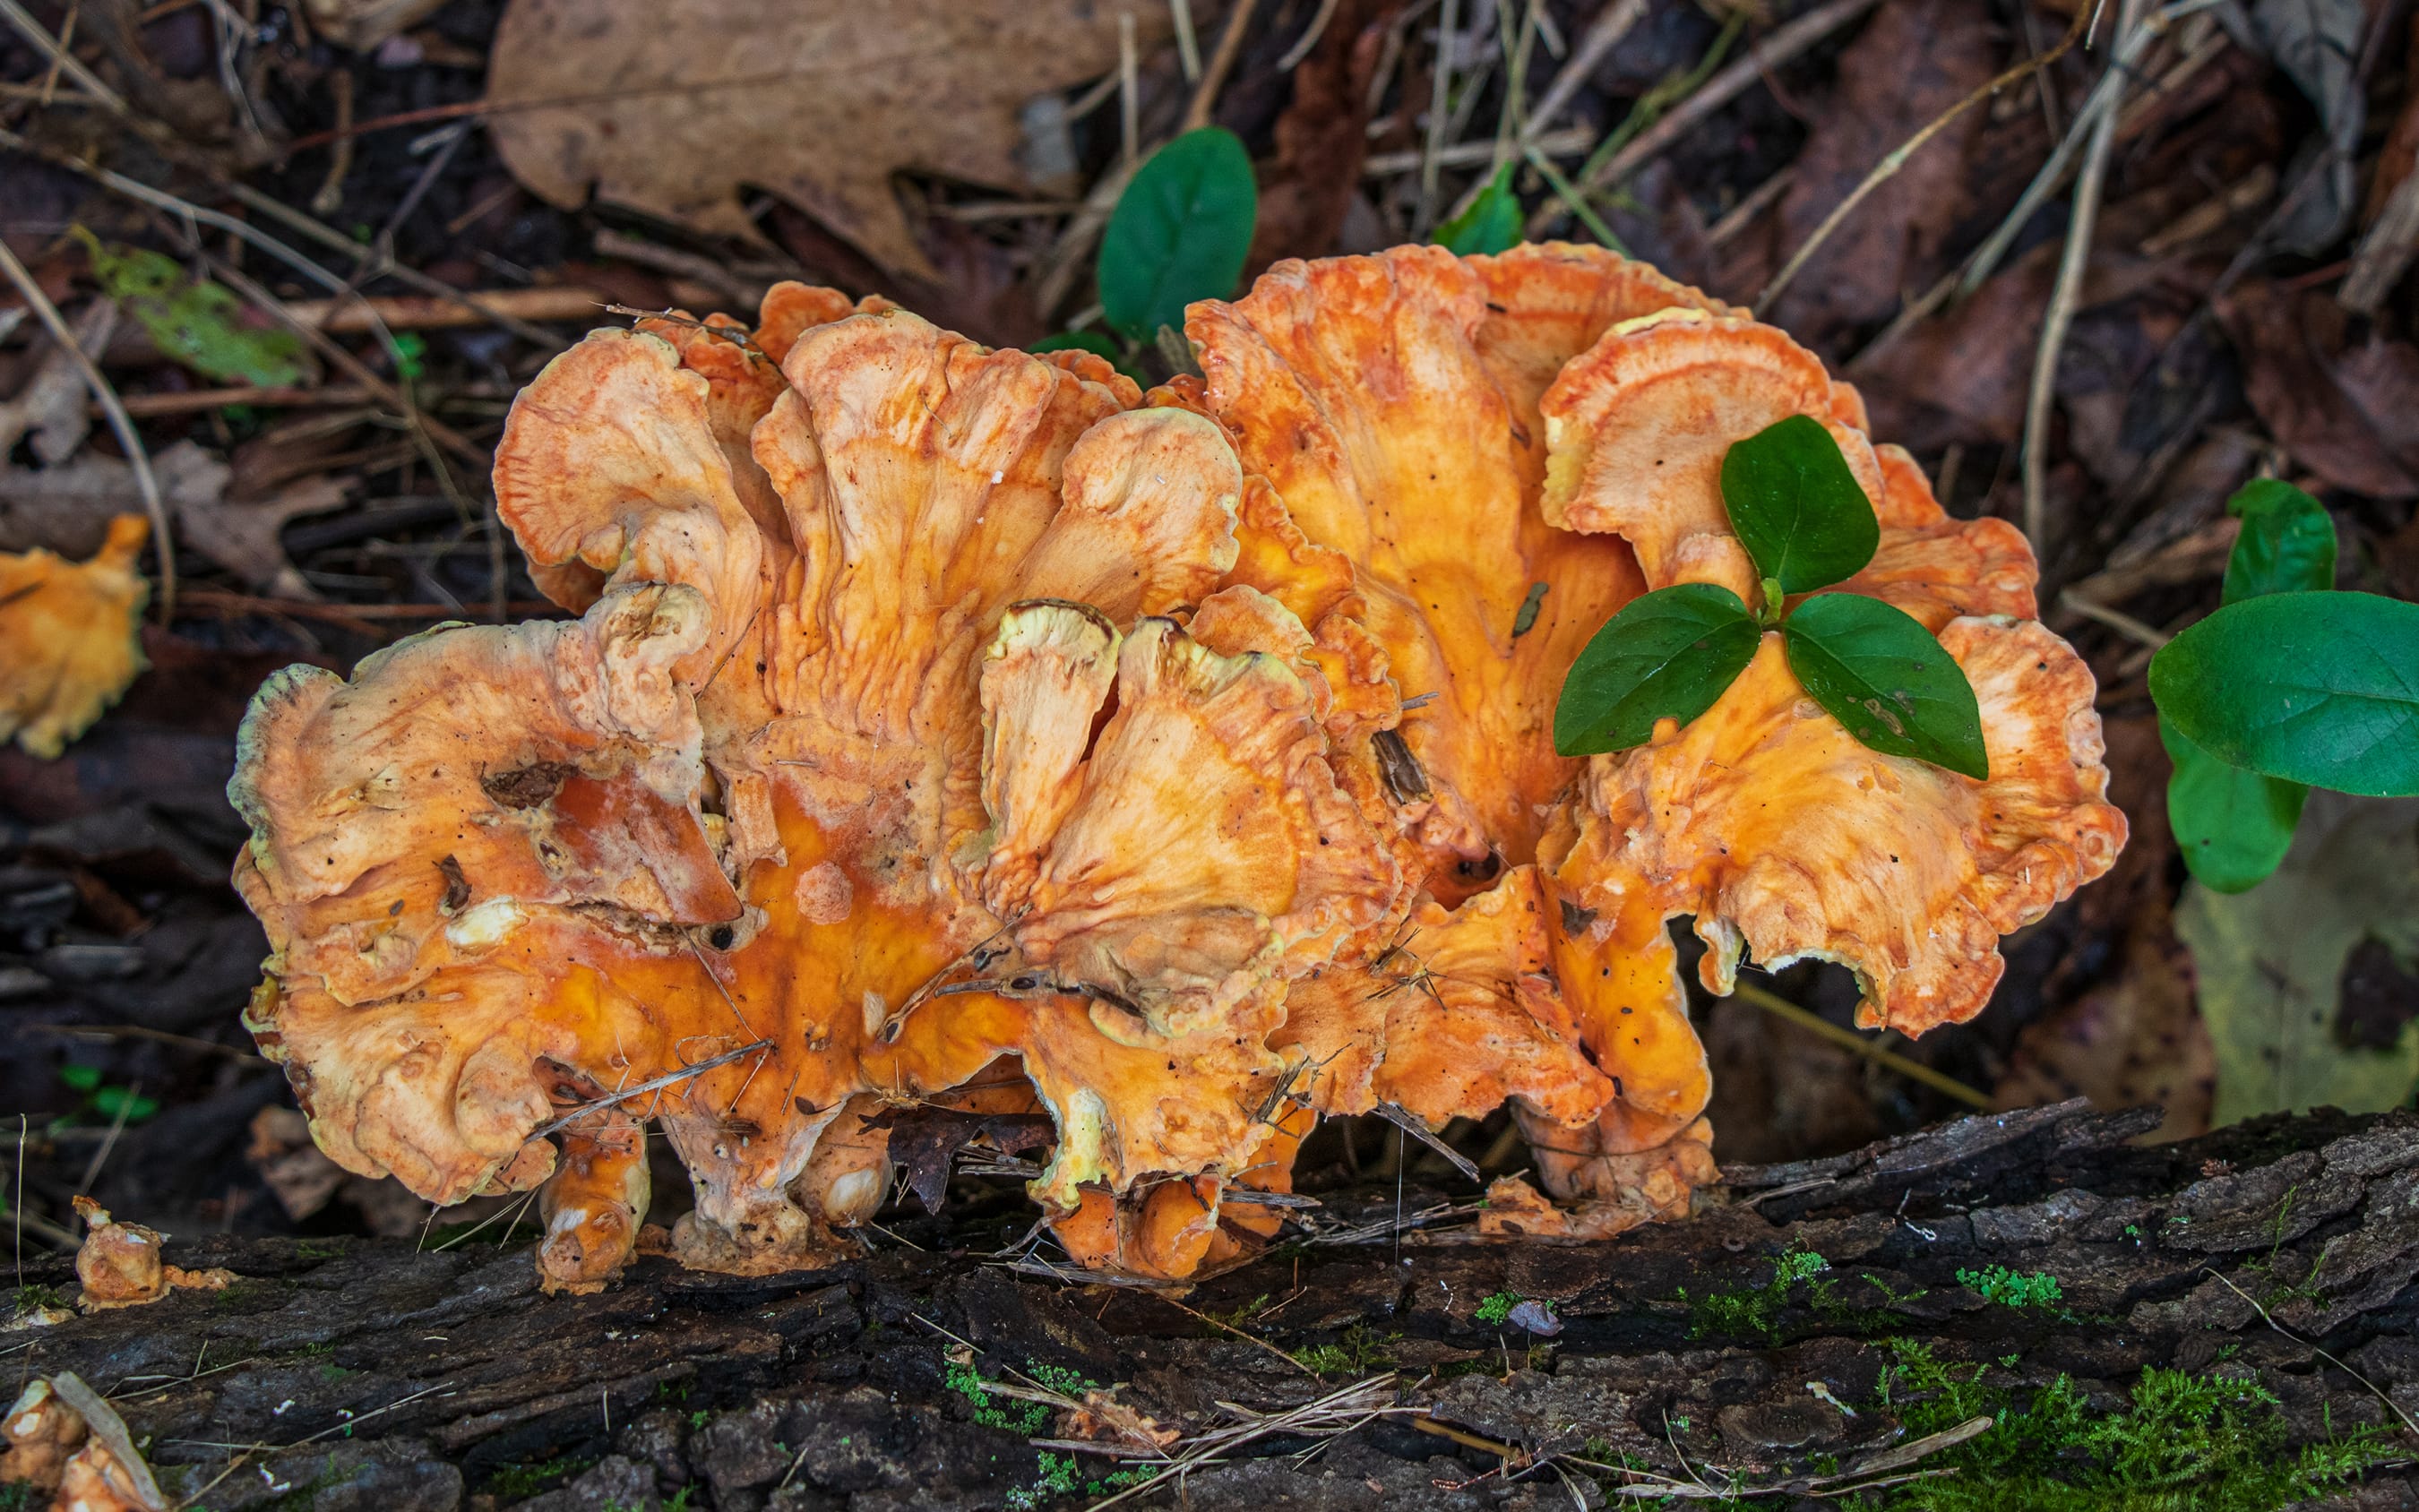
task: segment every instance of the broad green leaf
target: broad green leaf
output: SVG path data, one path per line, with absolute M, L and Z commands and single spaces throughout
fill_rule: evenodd
M 2419 805 L 2406 800 L 2356 799 L 2314 793 L 2299 838 L 2277 872 L 2256 890 L 2231 897 L 2189 884 L 2177 908 L 2176 932 L 2193 956 L 2198 1003 L 2215 1051 L 2218 1073 L 2215 1121 L 2225 1124 L 2263 1114 L 2333 1105 L 2359 1114 L 2407 1104 L 2419 1079 L 2419 1025 L 2406 1025 L 2391 1050 L 2347 1048 L 2336 1033 L 2342 982 L 2353 951 L 2373 939 L 2406 964 L 2419 952 Z
M 2233 767 L 2204 751 L 2163 717 L 2159 733 L 2174 765 L 2166 794 L 2168 814 L 2178 846 L 2193 876 L 2212 890 L 2229 895 L 2245 891 L 2270 875 L 2288 853 L 2308 792 L 2304 786 Z
M 1512 184 L 1517 164 L 1506 162 L 1487 187 L 1464 211 L 1437 227 L 1432 241 L 1459 255 L 1502 254 L 1521 241 L 1524 216 Z
M 143 325 L 162 352 L 208 378 L 267 386 L 291 385 L 301 377 L 301 340 L 290 332 L 248 324 L 243 304 L 234 293 L 211 282 L 193 282 L 175 260 L 144 249 L 106 246 L 81 226 L 71 228 L 85 244 L 94 276 L 105 293 Z
M 1721 487 L 1731 525 L 1764 578 L 1778 579 L 1784 594 L 1804 594 L 1846 579 L 1871 562 L 1880 537 L 1874 510 L 1827 430 L 1812 418 L 1801 415 L 1786 418 L 1727 449 L 1721 469 Z
M 1735 594 L 1716 584 L 1682 584 L 1652 593 L 1631 602 L 1600 628 L 1577 658 L 1565 681 L 1555 711 L 1554 748 L 1563 756 L 1589 755 L 1628 748 L 1649 740 L 1658 718 L 1669 717 L 1687 724 L 1709 708 L 1753 658 L 1762 636 L 1759 628 Z
M 89 1093 L 100 1087 L 103 1076 L 99 1067 L 71 1063 L 59 1067 L 56 1074 L 59 1081 L 72 1089 Z
M 2219 893 L 2246 891 L 2273 872 L 2288 852 L 2308 791 L 2303 785 L 2238 768 L 2207 752 L 2162 716 L 2159 728 L 2173 764 L 2167 794 L 2168 813 L 2180 852 L 2194 878 Z M 2230 604 L 2275 593 L 2331 589 L 2337 551 L 2333 523 L 2322 506 L 2303 491 L 2274 479 L 2254 481 L 2232 496 L 2227 508 L 2243 522 L 2226 569 L 2223 602 Z
M 1162 325 L 1183 330 L 1185 307 L 1194 301 L 1225 297 L 1234 291 L 1246 259 L 1256 217 L 1256 189 L 1247 153 L 1239 138 L 1223 128 L 1208 127 L 1181 134 L 1145 161 L 1121 194 L 1103 235 L 1098 264 L 1099 291 L 1109 325 L 1134 341 L 1148 340 Z
M 1962 669 L 1919 621 L 1880 599 L 1846 593 L 1821 594 L 1797 606 L 1781 626 L 1791 669 L 1810 695 L 1863 744 L 1886 754 L 1920 759 L 1978 779 L 1988 777 L 1988 765 L 1976 696 Z
M 2324 507 L 2306 493 L 2276 479 L 2261 479 L 2245 486 L 2229 500 L 2227 509 L 2242 519 L 2242 530 L 2228 557 L 2224 579 L 2223 603 L 2230 604 L 2274 593 L 2333 589 L 2337 553 L 2335 530 Z
M 2419 605 L 2351 591 L 2272 594 L 2226 606 L 2179 634 L 2150 661 L 2149 688 L 2158 709 L 2180 733 L 2221 761 L 2257 772 L 2313 786 L 2372 795 L 2419 794 Z

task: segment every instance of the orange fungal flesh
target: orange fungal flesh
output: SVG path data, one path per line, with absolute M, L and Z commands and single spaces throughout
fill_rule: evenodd
M 1609 252 L 1553 245 L 1464 260 L 1431 247 L 1272 268 L 1246 298 L 1191 311 L 1202 371 L 1148 395 L 1091 354 L 991 351 L 882 302 L 780 285 L 751 329 L 719 316 L 598 332 L 552 363 L 516 402 L 497 457 L 498 501 L 543 587 L 578 619 L 430 630 L 363 660 L 349 682 L 303 667 L 273 677 L 247 717 L 231 796 L 254 830 L 236 874 L 275 952 L 246 1022 L 292 1079 L 318 1142 L 339 1164 L 440 1200 L 542 1186 L 545 1284 L 593 1290 L 629 1260 L 647 1200 L 642 1124 L 659 1122 L 697 1187 L 671 1245 L 686 1264 L 763 1273 L 824 1260 L 888 1195 L 893 1131 L 924 1110 L 1050 1118 L 1056 1136 L 1029 1188 L 1077 1263 L 1167 1281 L 1227 1263 L 1276 1231 L 1294 1155 L 1317 1117 L 1392 1106 L 1435 1125 L 1511 1103 L 1558 1211 L 1506 1189 L 1504 1227 L 1596 1234 L 1686 1212 L 1712 1165 L 1704 1054 L 1689 1025 L 1667 919 L 1693 913 L 1717 990 L 1741 957 L 1841 959 L 1866 980 L 1869 1018 L 1913 1031 L 1977 1011 L 1997 973 L 1996 939 L 2107 866 L 2123 826 L 2104 803 L 2088 672 L 2031 614 L 2032 562 L 2003 525 L 1947 520 L 1905 454 L 1864 440 L 1862 401 L 1777 332 Z M 1772 643 L 1707 716 L 1637 750 L 1575 762 L 1553 754 L 1550 719 L 1565 671 L 1598 625 L 1647 587 L 1737 576 L 1714 473 L 1726 444 L 1786 413 L 1813 413 L 1841 439 L 1884 522 L 1882 549 L 1857 581 L 1936 628 L 1980 694 L 1994 775 L 1985 785 L 1865 750 L 1799 692 Z

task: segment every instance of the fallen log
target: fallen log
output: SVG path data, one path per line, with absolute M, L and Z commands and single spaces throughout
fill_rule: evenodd
M 1542 1507 L 1746 1495 L 1764 1504 L 2022 1507 L 2052 1483 L 2077 1494 L 2163 1489 L 2183 1505 L 2273 1506 L 2323 1490 L 2344 1508 L 2419 1505 L 2409 1465 L 2419 1457 L 2419 1117 L 2321 1115 L 2245 1124 L 2185 1145 L 2136 1146 L 2156 1111 L 2103 1115 L 2076 1103 L 1964 1119 L 1832 1159 L 1730 1170 L 1725 1204 L 1605 1243 L 1490 1239 L 1432 1223 L 1456 1206 L 1439 1192 L 1325 1192 L 1302 1237 L 1182 1292 L 1060 1282 L 998 1249 L 1005 1210 L 894 1224 L 862 1258 L 821 1271 L 747 1279 L 642 1260 L 603 1295 L 543 1297 L 527 1245 L 418 1248 L 406 1242 L 172 1239 L 170 1260 L 240 1279 L 145 1306 L 72 1317 L 73 1273 L 63 1257 L 28 1262 L 0 1357 L 23 1380 L 72 1372 L 111 1400 L 175 1505 L 243 1509 L 824 1509 L 1127 1506 Z

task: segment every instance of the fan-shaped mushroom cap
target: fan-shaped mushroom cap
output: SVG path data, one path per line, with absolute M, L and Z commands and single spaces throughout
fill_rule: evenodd
M 555 361 L 516 404 L 498 462 L 501 504 L 532 560 L 598 574 L 599 591 L 579 621 L 431 631 L 365 660 L 351 682 L 300 669 L 271 681 L 247 722 L 233 797 L 255 830 L 237 878 L 278 951 L 251 1022 L 293 1075 L 320 1143 L 342 1164 L 441 1199 L 545 1180 L 556 1157 L 533 1134 L 569 1102 L 659 1117 L 699 1189 L 674 1244 L 692 1263 L 756 1270 L 798 1263 L 880 1199 L 883 1137 L 861 1128 L 867 1099 L 937 1094 L 1015 1055 L 1062 1132 L 1037 1195 L 1071 1215 L 1087 1182 L 1124 1192 L 1169 1174 L 1207 1177 L 1209 1199 L 1266 1137 L 1252 1114 L 1282 1065 L 1265 1047 L 1284 990 L 1401 890 L 1392 857 L 1326 764 L 1329 693 L 1317 657 L 1211 650 L 1164 615 L 1205 599 L 1235 559 L 1240 470 L 1216 425 L 1179 409 L 1127 410 L 1137 392 L 1087 367 L 985 349 L 889 308 L 753 339 L 602 332 Z M 548 1285 L 591 1286 L 624 1258 L 644 1193 L 623 1124 L 574 1125 L 549 1192 Z M 763 397 L 761 349 L 787 341 L 778 389 L 737 449 L 732 427 Z M 779 509 L 774 521 L 745 500 L 753 476 Z
M 102 546 L 89 561 L 76 564 L 40 548 L 19 554 L 0 553 L 0 741 L 13 736 L 21 748 L 36 757 L 52 758 L 96 721 L 146 665 L 141 647 L 140 621 L 149 590 L 136 564 L 148 534 L 148 524 L 140 515 L 114 517 Z
M 2105 770 L 2090 671 L 2065 643 L 2038 623 L 1964 617 L 1948 623 L 1939 638 L 1975 687 L 1991 775 L 1982 781 L 1865 748 L 1805 694 L 1790 672 L 1778 633 L 1768 635 L 1752 664 L 1705 715 L 1636 750 L 1594 760 L 1575 796 L 1575 828 L 1552 875 L 1610 936 L 1688 913 L 1710 948 L 1700 972 L 1709 991 L 1728 992 L 1743 950 L 1769 968 L 1807 956 L 1850 965 L 1866 990 L 1858 1022 L 1912 1034 L 1979 1012 L 2004 968 L 1997 941 L 2108 868 L 2126 836 L 2123 814 L 2104 801 Z
M 1541 403 L 1551 457 L 1541 504 L 1547 521 L 1575 532 L 1618 533 L 1632 545 L 1650 588 L 1686 581 L 1717 583 L 1756 603 L 1757 573 L 1731 531 L 1718 480 L 1728 447 L 1789 416 L 1809 415 L 1826 424 L 1865 493 L 1879 505 L 1884 481 L 1872 446 L 1855 424 L 1864 416 L 1860 399 L 1832 382 L 1819 360 L 1777 330 L 1745 317 L 1678 306 L 1620 323 L 1559 373 Z
M 1538 510 L 1548 459 L 1539 402 L 1559 370 L 1622 321 L 1679 306 L 1719 312 L 1719 304 L 1605 250 L 1554 245 L 1465 260 L 1433 248 L 1273 267 L 1240 301 L 1194 305 L 1188 322 L 1206 377 L 1198 401 L 1233 434 L 1247 471 L 1266 477 L 1284 512 L 1256 532 L 1249 514 L 1238 576 L 1284 599 L 1291 583 L 1317 585 L 1302 613 L 1327 611 L 1360 633 L 1407 702 L 1397 728 L 1379 737 L 1377 812 L 1393 818 L 1409 866 L 1433 897 L 1411 920 L 1367 932 L 1330 968 L 1290 989 L 1283 1044 L 1311 1066 L 1310 1096 L 1322 1112 L 1355 1112 L 1393 1102 L 1436 1120 L 1518 1094 L 1573 1124 L 1609 1116 L 1629 1139 L 1658 1142 L 1696 1117 L 1709 1088 L 1664 938 L 1624 941 L 1618 949 L 1565 939 L 1560 909 L 1529 863 L 1578 764 L 1552 752 L 1550 720 L 1564 674 L 1589 635 L 1644 587 L 1626 544 L 1553 529 Z
M 1823 420 L 1875 508 L 1881 542 L 1870 564 L 1833 591 L 1863 593 L 1895 604 L 1941 636 L 1980 698 L 1991 775 L 1985 783 L 1863 748 L 1797 687 L 1775 635 L 1723 698 L 1686 729 L 1636 750 L 1595 759 L 1576 794 L 1575 825 L 1548 842 L 1555 881 L 1605 937 L 1641 936 L 1685 912 L 1714 949 L 1700 968 L 1710 988 L 1726 992 L 1743 948 L 1769 967 L 1809 954 L 1853 965 L 1868 990 L 1862 1018 L 1912 1032 L 1979 1012 L 2002 968 L 1996 941 L 2107 868 L 2125 835 L 2122 815 L 2103 801 L 2105 779 L 2091 675 L 2064 641 L 2030 620 L 2035 563 L 2022 535 L 2003 521 L 1949 519 L 1911 456 L 1861 435 L 1862 402 L 1780 332 L 1742 319 L 1672 312 L 1613 330 L 1559 376 L 1544 402 L 1554 440 L 1546 506 L 1576 529 L 1617 529 L 1639 546 L 1650 585 L 1718 580 L 1754 603 L 1754 570 L 1731 531 L 1720 490 L 1719 465 L 1727 446 L 1792 413 Z

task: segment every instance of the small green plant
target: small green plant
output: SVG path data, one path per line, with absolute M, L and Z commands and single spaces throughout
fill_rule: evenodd
M 1459 255 L 1502 254 L 1518 243 L 1523 234 L 1523 213 L 1513 185 L 1517 163 L 1505 162 L 1488 183 L 1463 211 L 1437 227 L 1431 241 Z
M 11 1306 L 12 1315 L 20 1315 L 42 1309 L 64 1309 L 67 1304 L 64 1296 L 54 1288 L 42 1285 L 27 1284 L 15 1288 Z
M 2019 1273 L 1995 1263 L 1981 1270 L 1960 1269 L 1956 1273 L 1957 1282 L 1978 1292 L 1985 1303 L 2019 1309 L 2030 1307 L 2052 1308 L 2063 1299 L 2058 1279 L 2046 1273 Z
M 1185 308 L 1196 301 L 1225 298 L 1234 292 L 1245 265 L 1256 220 L 1256 183 L 1241 139 L 1221 127 L 1204 127 L 1175 137 L 1144 161 L 1123 191 L 1104 230 L 1097 261 L 1098 294 L 1110 334 L 1091 331 L 1064 332 L 1035 344 L 1033 350 L 1086 349 L 1132 368 L 1145 348 L 1156 347 L 1188 370 L 1192 363 L 1182 336 Z
M 2228 501 L 2242 525 L 2226 564 L 2220 609 L 2175 636 L 2150 661 L 2149 686 L 2174 768 L 2168 791 L 2169 814 L 2187 865 L 2201 883 L 2220 893 L 2245 891 L 2276 871 L 2289 847 L 2310 787 L 2377 796 L 2419 795 L 2419 605 L 2365 593 L 2334 591 L 2336 536 L 2325 509 L 2301 489 L 2270 478 L 2248 485 Z
M 702 1408 L 691 1412 L 689 1415 L 689 1426 L 693 1431 L 701 1428 L 710 1418 L 710 1412 Z
M 593 1465 L 593 1458 L 564 1456 L 539 1462 L 506 1465 L 499 1468 L 489 1478 L 487 1489 L 506 1503 L 525 1499 Z
M 1507 1322 L 1511 1310 L 1524 1300 L 1519 1294 L 1510 1291 L 1502 1291 L 1490 1295 L 1482 1301 L 1472 1315 L 1475 1321 L 1492 1325 L 1500 1325 Z
M 1039 1454 L 1039 1475 L 1033 1486 L 1009 1490 L 1003 1504 L 1012 1512 L 1027 1512 L 1059 1497 L 1075 1494 L 1079 1488 L 1076 1460 L 1072 1455 L 1061 1455 L 1046 1451 Z
M 1317 1375 L 1361 1375 L 1393 1366 L 1390 1348 L 1404 1336 L 1398 1333 L 1379 1336 L 1361 1324 L 1348 1328 L 1337 1342 L 1310 1346 L 1295 1352 L 1295 1360 Z
M 1719 473 L 1729 523 L 1761 578 L 1760 607 L 1753 613 L 1731 589 L 1711 583 L 1682 583 L 1646 594 L 1617 612 L 1584 647 L 1566 678 L 1554 714 L 1556 752 L 1573 757 L 1616 751 L 1644 744 L 1664 717 L 1687 724 L 1709 709 L 1753 660 L 1765 631 L 1778 628 L 1791 670 L 1809 696 L 1867 747 L 1890 755 L 1919 759 L 1980 780 L 1989 774 L 1977 698 L 1962 669 L 1919 621 L 1884 601 L 1850 592 L 1818 593 L 1850 579 L 1870 562 L 1880 541 L 1877 517 L 1829 432 L 1810 416 L 1788 417 L 1729 447 Z M 1791 609 L 1787 600 L 1812 594 Z
M 93 1115 L 115 1122 L 122 1116 L 127 1124 L 139 1123 L 158 1114 L 160 1103 L 131 1088 L 105 1084 L 99 1067 L 72 1063 L 59 1067 L 57 1073 L 60 1083 L 86 1096 L 79 1115 Z
M 1674 1297 L 1690 1307 L 1690 1337 L 1718 1335 L 1777 1338 L 1779 1315 L 1790 1301 L 1793 1288 L 1812 1282 L 1818 1295 L 1809 1299 L 1819 1302 L 1827 1284 L 1815 1279 L 1831 1270 L 1826 1258 L 1795 1242 L 1773 1259 L 1771 1278 L 1761 1286 L 1714 1292 L 1701 1299 L 1691 1299 L 1684 1288 Z
M 986 1389 L 971 1359 L 951 1359 L 947 1366 L 946 1384 L 970 1403 L 974 1421 L 979 1426 L 1009 1430 L 1028 1438 L 1040 1432 L 1048 1423 L 1053 1410 L 1048 1404 L 1001 1396 Z M 1026 1373 L 1039 1385 L 1079 1400 L 1085 1393 L 1100 1389 L 1099 1383 L 1063 1367 L 1028 1361 Z
M 425 338 L 417 332 L 406 332 L 393 335 L 392 351 L 397 377 L 407 385 L 416 383 L 424 375 L 427 346 Z
M 1980 1415 L 1995 1419 L 1991 1430 L 1924 1461 L 1926 1468 L 1955 1472 L 1847 1501 L 1850 1512 L 2266 1512 L 2339 1487 L 2369 1467 L 2399 1457 L 2391 1442 L 2371 1428 L 2285 1452 L 2286 1421 L 2275 1397 L 2253 1382 L 2157 1368 L 2145 1370 L 2123 1411 L 2103 1412 L 2065 1376 L 2025 1396 L 1984 1381 L 1988 1366 L 1946 1365 L 1923 1345 L 1894 1338 L 1879 1387 L 1879 1403 L 1899 1418 L 1905 1439 L 1936 1433 Z

